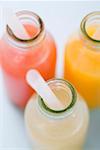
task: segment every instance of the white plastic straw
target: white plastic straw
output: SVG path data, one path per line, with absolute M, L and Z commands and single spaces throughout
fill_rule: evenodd
M 26 77 L 26 79 L 29 85 L 34 89 L 35 89 L 35 90 L 43 99 L 46 105 L 50 108 L 54 110 L 60 110 L 64 109 L 64 107 L 62 103 L 57 98 L 53 92 L 49 87 L 38 71 L 37 71 L 33 69 L 32 69 L 28 71 Z
M 29 39 L 29 36 L 27 32 L 19 19 L 16 15 L 17 14 L 13 13 L 14 12 L 10 9 L 6 9 L 4 13 L 5 13 L 6 17 L 5 15 L 6 19 L 6 24 L 8 24 L 8 25 L 12 30 L 15 35 L 20 38 Z

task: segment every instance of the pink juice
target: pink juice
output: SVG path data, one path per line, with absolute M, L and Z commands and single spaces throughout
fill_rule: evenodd
M 26 72 L 30 69 L 34 68 L 38 70 L 45 79 L 46 80 L 50 79 L 50 78 L 54 77 L 55 73 L 56 57 L 56 48 L 54 40 L 50 34 L 48 32 L 44 31 L 45 33 L 45 35 L 41 37 L 40 38 L 41 35 L 37 32 L 39 31 L 39 27 L 31 23 L 24 23 L 24 25 L 31 38 L 38 34 L 38 38 L 33 40 L 32 42 L 28 41 L 24 42 L 20 40 L 19 42 L 17 39 L 13 39 L 12 35 L 8 36 L 6 36 L 6 32 L 4 35 L 1 42 L 2 54 L 2 67 L 5 83 L 8 93 L 12 101 L 18 106 L 23 108 L 26 104 L 28 100 L 33 93 L 34 92 L 32 89 L 26 82 L 25 75 L 26 77 Z M 37 43 L 33 45 L 33 43 L 36 39 L 37 41 Z M 31 17 L 29 13 L 29 18 L 32 17 L 33 17 L 31 13 Z M 24 12 L 24 16 L 26 13 L 27 12 Z

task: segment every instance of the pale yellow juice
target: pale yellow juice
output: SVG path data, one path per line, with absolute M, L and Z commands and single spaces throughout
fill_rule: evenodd
M 44 105 L 41 100 L 39 102 L 38 97 L 37 95 L 36 95 L 32 97 L 31 98 L 26 108 L 25 113 L 25 121 L 27 130 L 30 137 L 32 141 L 36 143 L 33 147 L 33 149 L 44 150 L 80 150 L 82 147 L 84 143 L 85 138 L 88 125 L 88 120 L 89 118 L 88 113 L 88 109 L 85 103 L 79 96 L 74 93 L 73 89 L 69 89 L 72 87 L 68 87 L 68 86 L 64 80 L 57 80 L 56 79 L 57 83 L 53 83 L 56 81 L 54 80 L 52 85 L 51 86 L 52 89 L 55 94 L 62 103 L 66 106 L 66 110 L 62 110 L 62 112 L 58 112 L 47 109 Z

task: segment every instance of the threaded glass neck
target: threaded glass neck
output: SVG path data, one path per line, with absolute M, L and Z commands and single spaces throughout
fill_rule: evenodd
M 54 110 L 48 107 L 45 103 L 43 99 L 39 96 L 38 97 L 38 101 L 39 107 L 42 111 L 44 113 L 47 115 L 54 117 L 58 117 L 58 118 L 62 116 L 63 117 L 69 113 L 67 112 L 71 112 L 68 110 L 72 110 L 75 104 L 77 99 L 77 95 L 76 91 L 72 85 L 67 81 L 62 79 L 52 79 L 54 80 L 50 80 L 47 82 L 50 87 L 54 92 L 56 96 L 59 95 L 58 99 L 60 97 L 63 102 L 63 97 L 65 100 L 66 108 L 62 110 Z M 57 92 L 58 89 L 59 94 L 55 93 L 55 88 Z M 70 98 L 70 102 L 69 100 Z
M 94 38 L 95 31 L 99 29 L 100 31 L 100 13 L 99 11 L 97 12 L 93 12 L 84 17 L 81 23 L 80 28 L 81 37 L 84 42 L 84 44 L 85 42 L 87 46 L 96 50 L 100 50 L 100 39 L 95 38 L 97 37 Z
M 15 34 L 9 26 L 10 25 L 6 25 L 6 36 L 7 38 L 11 43 L 16 45 L 20 47 L 27 47 L 32 46 L 37 44 L 42 40 L 44 39 L 45 35 L 45 33 L 44 24 L 42 20 L 38 15 L 33 12 L 25 10 L 21 11 L 20 11 L 16 13 L 16 15 L 22 24 L 25 25 L 29 24 L 29 25 L 33 26 L 34 29 L 34 26 L 37 30 L 37 31 L 34 35 L 33 33 L 33 37 L 31 34 L 30 38 L 24 39 L 26 38 L 19 37 L 15 35 Z

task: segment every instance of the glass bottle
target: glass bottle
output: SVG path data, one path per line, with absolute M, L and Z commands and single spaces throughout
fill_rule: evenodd
M 55 42 L 53 38 L 49 32 L 45 30 L 44 24 L 42 20 L 38 15 L 33 12 L 27 11 L 21 11 L 16 13 L 16 14 L 20 21 L 24 26 L 27 32 L 30 36 L 30 38 L 29 39 L 25 39 L 23 34 L 23 38 L 17 37 L 13 32 L 7 24 L 6 29 L 1 41 L 0 42 L 0 47 L 2 51 L 2 68 L 6 87 L 11 100 L 18 106 L 23 108 L 26 104 L 29 98 L 33 93 L 34 91 L 27 85 L 25 77 L 26 73 L 28 70 L 33 68 L 38 70 L 44 78 L 46 80 L 50 79 L 50 78 L 54 77 L 55 73 L 56 57 L 56 47 Z
M 27 105 L 25 111 L 25 122 L 27 131 L 29 136 L 31 140 L 34 144 L 33 148 L 35 149 L 42 150 L 79 150 L 82 148 L 85 138 L 87 130 L 89 117 L 88 110 L 87 106 L 83 99 L 79 96 L 74 87 L 68 82 L 64 80 L 60 79 L 54 79 L 47 82 L 50 87 L 58 98 L 63 103 L 67 103 L 66 107 L 64 110 L 58 111 L 53 110 L 49 108 L 46 105 L 39 95 L 36 95 L 32 96 Z
M 68 80 L 75 85 L 75 86 L 79 93 L 83 96 L 87 103 L 90 108 L 94 108 L 100 106 L 100 36 L 98 37 L 94 37 L 94 36 L 96 32 L 100 32 L 100 12 L 94 12 L 89 14 L 84 18 L 83 19 L 80 26 L 80 31 L 75 33 L 70 37 L 68 42 L 67 43 L 65 48 L 64 63 L 64 78 Z

